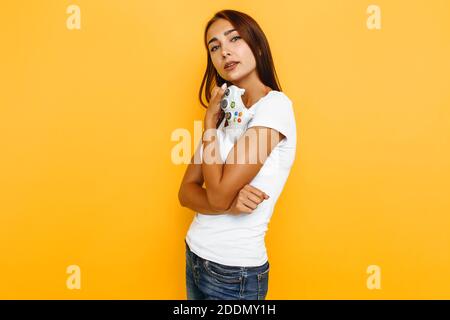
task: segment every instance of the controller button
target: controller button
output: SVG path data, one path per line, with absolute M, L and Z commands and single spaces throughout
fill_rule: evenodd
M 224 98 L 221 102 L 221 108 L 224 109 L 227 107 L 228 103 L 229 102 L 225 99 Z
M 231 103 L 231 108 L 234 108 L 235 107 L 235 103 L 233 100 Z
M 230 90 L 228 87 L 225 92 L 225 95 L 228 96 L 230 92 Z

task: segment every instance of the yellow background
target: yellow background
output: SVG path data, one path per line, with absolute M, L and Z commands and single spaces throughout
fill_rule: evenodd
M 204 24 L 216 11 L 227 8 L 246 12 L 256 19 L 268 37 L 282 88 L 294 103 L 298 133 L 297 159 L 270 222 L 266 240 L 271 267 L 268 299 L 365 299 L 450 298 L 450 58 L 450 2 L 446 0 L 376 1 L 349 0 L 307 1 L 146 1 L 142 0 L 28 1 L 2 1 L 0 15 L 0 73 L 0 299 L 82 299 L 185 299 L 185 271 L 184 238 L 194 213 L 178 204 L 177 193 L 186 165 L 174 165 L 171 160 L 171 133 L 179 127 L 193 131 L 195 120 L 202 120 L 204 110 L 198 103 L 197 92 L 207 62 L 202 40 Z M 368 30 L 366 8 L 371 4 L 380 5 L 382 30 Z M 81 8 L 81 30 L 68 30 L 66 8 L 73 3 Z M 81 290 L 68 290 L 66 267 L 73 264 L 81 267 Z M 369 290 L 366 286 L 368 265 L 381 267 L 381 290 Z

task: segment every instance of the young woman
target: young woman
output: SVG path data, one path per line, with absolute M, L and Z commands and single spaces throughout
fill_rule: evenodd
M 202 139 L 184 175 L 178 195 L 181 205 L 197 212 L 185 238 L 186 250 L 186 282 L 188 299 L 265 299 L 268 289 L 269 264 L 264 238 L 276 202 L 284 186 L 295 158 L 296 144 L 296 126 L 291 100 L 280 90 L 268 42 L 263 32 L 254 19 L 244 13 L 232 10 L 219 11 L 207 24 L 204 35 L 204 41 L 207 51 L 207 67 L 200 89 L 199 96 L 201 104 L 207 108 L 204 119 L 204 131 Z M 232 85 L 245 89 L 242 100 L 246 107 L 255 113 L 242 136 L 233 145 L 221 134 L 226 120 L 219 105 L 226 87 Z M 203 89 L 208 105 L 202 101 Z M 255 157 L 259 161 L 249 161 Z M 214 158 L 207 161 L 206 156 Z

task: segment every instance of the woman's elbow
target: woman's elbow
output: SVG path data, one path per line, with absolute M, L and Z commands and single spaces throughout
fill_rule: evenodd
M 184 194 L 184 185 L 181 185 L 179 189 L 178 195 L 178 199 L 181 206 L 184 207 L 186 206 Z

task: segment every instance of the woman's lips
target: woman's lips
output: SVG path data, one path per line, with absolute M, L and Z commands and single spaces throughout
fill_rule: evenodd
M 232 65 L 225 68 L 223 68 L 227 71 L 231 71 L 235 69 L 239 63 L 239 62 L 233 64 Z

